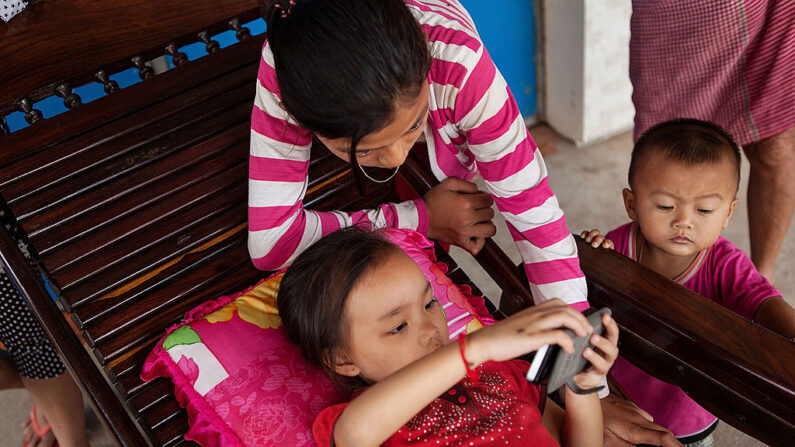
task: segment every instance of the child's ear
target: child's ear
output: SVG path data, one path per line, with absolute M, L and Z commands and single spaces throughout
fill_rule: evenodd
M 637 213 L 635 207 L 634 193 L 628 188 L 623 188 L 622 192 L 625 208 L 627 212 L 629 218 L 634 221 L 638 218 Z
M 351 360 L 347 354 L 343 352 L 336 352 L 332 354 L 328 353 L 325 357 L 324 362 L 338 374 L 343 376 L 352 377 L 356 377 L 362 372 Z
M 731 203 L 729 211 L 723 223 L 722 229 L 723 228 L 724 230 L 728 226 L 730 219 L 732 216 L 738 202 L 738 198 L 736 196 Z

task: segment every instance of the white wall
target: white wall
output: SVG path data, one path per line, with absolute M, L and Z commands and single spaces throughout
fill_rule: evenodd
M 542 118 L 564 136 L 581 145 L 604 139 L 633 127 L 634 110 L 631 101 L 632 90 L 628 75 L 629 49 L 629 21 L 631 13 L 631 2 L 627 0 L 544 0 L 542 4 L 543 12 L 543 69 L 544 73 Z

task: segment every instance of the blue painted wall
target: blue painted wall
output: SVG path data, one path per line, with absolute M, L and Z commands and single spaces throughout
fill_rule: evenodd
M 491 57 L 507 82 L 511 91 L 516 99 L 523 117 L 528 118 L 535 114 L 537 102 L 537 86 L 536 82 L 535 53 L 536 40 L 533 4 L 532 0 L 460 0 L 472 17 L 480 35 Z

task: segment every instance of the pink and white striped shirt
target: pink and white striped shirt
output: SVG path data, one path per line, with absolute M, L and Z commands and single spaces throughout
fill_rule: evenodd
M 427 35 L 433 59 L 428 77 L 430 91 L 428 120 L 424 130 L 432 170 L 439 181 L 451 176 L 469 181 L 479 172 L 503 216 L 520 252 L 536 303 L 556 296 L 580 310 L 587 308 L 585 278 L 579 267 L 576 245 L 566 225 L 565 217 L 548 183 L 546 168 L 538 148 L 528 133 L 522 117 L 505 81 L 488 55 L 466 10 L 455 0 L 404 0 Z M 368 222 L 375 228 L 388 227 L 408 228 L 427 234 L 427 213 L 422 200 L 382 204 L 377 209 L 354 212 L 316 212 L 303 209 L 302 200 L 306 191 L 311 139 L 310 131 L 302 128 L 279 106 L 280 98 L 271 51 L 267 43 L 263 48 L 252 120 L 249 184 L 249 252 L 256 267 L 265 270 L 273 270 L 289 264 L 295 256 L 321 237 L 339 228 L 360 222 Z

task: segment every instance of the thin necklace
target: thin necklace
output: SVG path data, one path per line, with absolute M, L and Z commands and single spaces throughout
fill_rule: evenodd
M 388 182 L 394 178 L 398 172 L 400 168 L 400 166 L 396 167 L 393 173 L 387 178 L 382 180 L 376 179 L 372 177 L 366 172 L 362 166 L 357 164 L 358 165 L 360 170 L 364 175 L 366 177 L 370 180 L 376 183 L 382 184 Z

